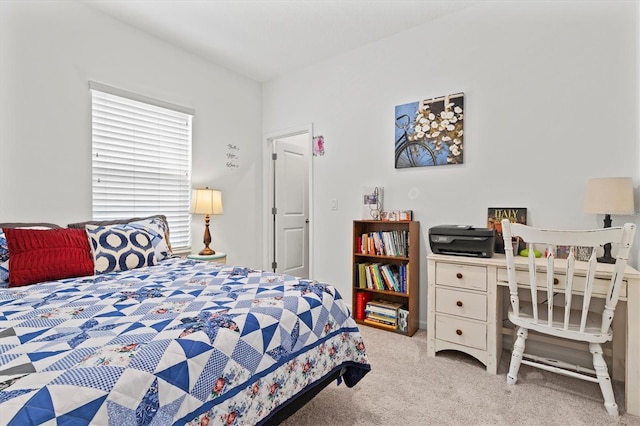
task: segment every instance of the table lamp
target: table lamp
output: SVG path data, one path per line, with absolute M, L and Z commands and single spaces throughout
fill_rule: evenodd
M 588 180 L 584 206 L 585 213 L 600 214 L 604 214 L 604 228 L 611 227 L 611 214 L 626 215 L 631 215 L 635 213 L 634 206 L 633 188 L 632 179 L 628 177 L 608 177 L 604 178 L 593 178 Z M 597 259 L 599 263 L 615 263 L 615 259 L 611 255 L 611 243 L 604 245 L 604 256 Z
M 210 218 L 209 215 L 216 214 L 223 214 L 222 199 L 221 191 L 207 188 L 201 189 L 193 189 L 192 194 L 191 212 L 194 214 L 198 214 L 205 215 L 205 228 L 203 241 L 205 245 L 204 249 L 198 253 L 201 255 L 211 255 L 215 254 L 215 251 L 209 247 L 211 241 L 211 237 L 209 229 Z

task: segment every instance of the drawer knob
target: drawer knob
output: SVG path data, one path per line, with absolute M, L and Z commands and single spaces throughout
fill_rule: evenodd
M 554 278 L 553 283 L 554 285 L 558 285 L 559 283 L 559 282 L 558 278 Z
M 456 304 L 458 307 L 462 307 L 463 306 L 463 302 L 461 301 L 457 301 Z
M 463 276 L 462 273 L 458 272 L 456 275 L 456 276 L 458 279 L 462 279 Z
M 458 329 L 456 329 L 456 333 L 459 337 L 460 336 L 463 334 L 462 330 Z

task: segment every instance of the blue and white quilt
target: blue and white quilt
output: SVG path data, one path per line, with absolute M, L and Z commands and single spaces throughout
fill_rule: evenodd
M 345 302 L 333 286 L 290 276 L 206 262 L 171 257 L 155 266 L 126 271 L 0 290 L 0 424 L 16 425 L 43 424 L 146 425 L 188 424 L 257 424 L 329 374 L 339 370 L 348 387 L 355 385 L 370 369 L 362 339 Z

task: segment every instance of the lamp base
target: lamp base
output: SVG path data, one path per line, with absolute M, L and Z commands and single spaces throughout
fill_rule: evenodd
M 203 241 L 205 245 L 205 246 L 203 250 L 199 252 L 199 255 L 208 256 L 206 255 L 211 255 L 215 254 L 215 251 L 210 248 L 209 245 L 211 242 L 211 237 L 209 229 L 209 217 L 208 213 L 205 217 L 205 229 Z
M 597 258 L 598 263 L 606 263 L 613 264 L 616 262 L 616 258 L 612 257 L 611 252 L 611 243 L 608 243 L 603 246 L 604 250 L 604 255 L 601 257 Z
M 202 256 L 211 255 L 215 254 L 215 251 L 212 249 L 208 247 L 206 247 L 198 253 L 200 254 L 198 255 L 204 255 Z

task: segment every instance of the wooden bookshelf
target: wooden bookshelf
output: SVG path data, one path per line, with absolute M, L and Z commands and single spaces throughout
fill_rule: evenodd
M 395 221 L 355 220 L 353 224 L 352 297 L 352 314 L 357 323 L 412 336 L 418 330 L 419 316 L 418 308 L 419 298 L 419 255 L 420 248 L 419 241 L 420 225 L 418 221 Z M 401 304 L 409 313 L 408 323 L 405 331 L 382 324 L 377 324 L 358 318 L 358 296 L 361 292 L 374 300 L 382 300 Z M 376 287 L 373 283 L 361 283 L 361 270 L 360 264 L 369 264 L 390 265 L 390 270 L 397 271 L 404 270 L 407 278 L 404 287 L 396 280 L 400 287 L 388 288 L 394 280 L 383 280 L 387 288 L 381 289 Z M 386 250 L 382 252 L 374 245 L 368 244 L 369 250 L 363 250 L 362 246 L 363 234 L 368 236 L 386 232 L 386 237 L 395 236 L 397 239 L 386 239 L 396 250 Z M 393 243 L 399 241 L 398 245 Z

